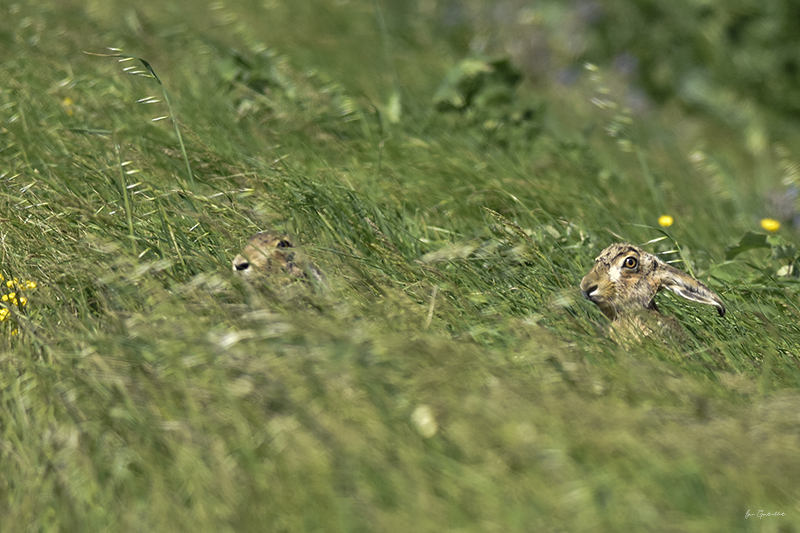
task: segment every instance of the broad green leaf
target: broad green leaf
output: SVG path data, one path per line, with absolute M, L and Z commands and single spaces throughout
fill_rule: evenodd
M 753 249 L 764 248 L 771 248 L 767 241 L 767 235 L 753 232 L 746 232 L 737 244 L 730 246 L 726 249 L 726 260 L 730 260 L 742 253 Z

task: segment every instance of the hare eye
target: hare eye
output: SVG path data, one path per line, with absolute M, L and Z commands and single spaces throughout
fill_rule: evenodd
M 292 247 L 291 243 L 289 241 L 285 240 L 281 240 L 277 243 L 277 247 L 280 248 L 288 247 Z
M 638 264 L 638 260 L 634 257 L 627 257 L 624 261 L 623 265 L 628 268 L 635 268 Z

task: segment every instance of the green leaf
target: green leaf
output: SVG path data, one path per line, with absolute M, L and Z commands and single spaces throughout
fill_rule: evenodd
M 522 79 L 522 75 L 512 64 L 508 58 L 502 57 L 491 59 L 480 57 L 470 57 L 462 60 L 448 72 L 445 79 L 434 95 L 434 103 L 440 111 L 456 109 L 464 109 L 474 104 L 479 106 L 492 105 L 498 102 L 507 102 L 511 100 L 514 89 Z M 475 101 L 484 93 L 482 101 Z
M 764 248 L 771 248 L 767 240 L 767 235 L 753 232 L 748 232 L 743 235 L 738 244 L 730 246 L 726 249 L 726 260 L 730 260 L 742 253 L 753 249 Z
M 797 255 L 798 250 L 794 245 L 790 244 L 777 244 L 772 247 L 772 255 L 773 259 L 780 261 L 781 260 L 786 259 L 793 260 Z

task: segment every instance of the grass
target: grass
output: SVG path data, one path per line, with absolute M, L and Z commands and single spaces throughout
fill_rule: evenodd
M 429 15 L 387 1 L 378 20 L 373 2 L 227 3 L 185 11 L 180 4 L 141 2 L 135 7 L 78 2 L 14 4 L 0 18 L 0 116 L 1 273 L 38 284 L 0 325 L 0 531 L 444 531 L 798 531 L 800 448 L 796 231 L 786 226 L 769 238 L 757 235 L 768 191 L 779 186 L 781 168 L 791 168 L 792 129 L 780 124 L 781 161 L 770 166 L 747 155 L 746 138 L 710 117 L 662 105 L 647 120 L 590 104 L 601 85 L 610 100 L 623 92 L 613 79 L 588 73 L 569 88 L 484 80 L 474 104 L 459 111 L 436 109 L 432 97 L 462 56 L 457 29 L 445 30 Z M 667 253 L 723 296 L 729 316 L 660 295 L 658 304 L 685 326 L 694 342 L 682 352 L 653 344 L 624 349 L 603 336 L 604 319 L 576 288 L 602 247 L 620 238 L 640 243 L 660 237 L 649 249 Z M 290 230 L 324 272 L 331 288 L 292 298 L 269 286 L 250 286 L 231 272 L 230 260 L 251 234 L 268 226 Z M 144 59 L 161 82 L 125 75 L 114 59 L 87 56 L 115 46 Z M 163 89 L 172 103 L 140 104 Z M 780 517 L 745 518 L 747 510 L 785 513 Z M 656 222 L 665 213 L 676 219 L 668 229 Z

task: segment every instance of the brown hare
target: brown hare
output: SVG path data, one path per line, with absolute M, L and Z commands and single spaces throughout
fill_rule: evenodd
M 284 273 L 296 278 L 307 279 L 309 275 L 318 281 L 322 281 L 322 275 L 317 267 L 302 260 L 302 252 L 295 247 L 291 238 L 285 234 L 269 230 L 255 234 L 249 241 L 240 254 L 235 257 L 232 263 L 233 271 L 247 277 L 261 275 L 272 275 Z
M 656 337 L 680 341 L 685 338 L 685 333 L 676 318 L 660 314 L 654 299 L 657 293 L 665 288 L 691 301 L 715 306 L 720 316 L 725 316 L 725 306 L 719 297 L 705 285 L 684 272 L 667 264 L 654 255 L 628 243 L 615 243 L 603 250 L 597 258 L 594 265 L 581 281 L 580 286 L 583 296 L 597 305 L 604 314 L 612 321 L 609 333 L 612 339 L 626 341 L 631 340 L 640 341 L 644 337 Z

